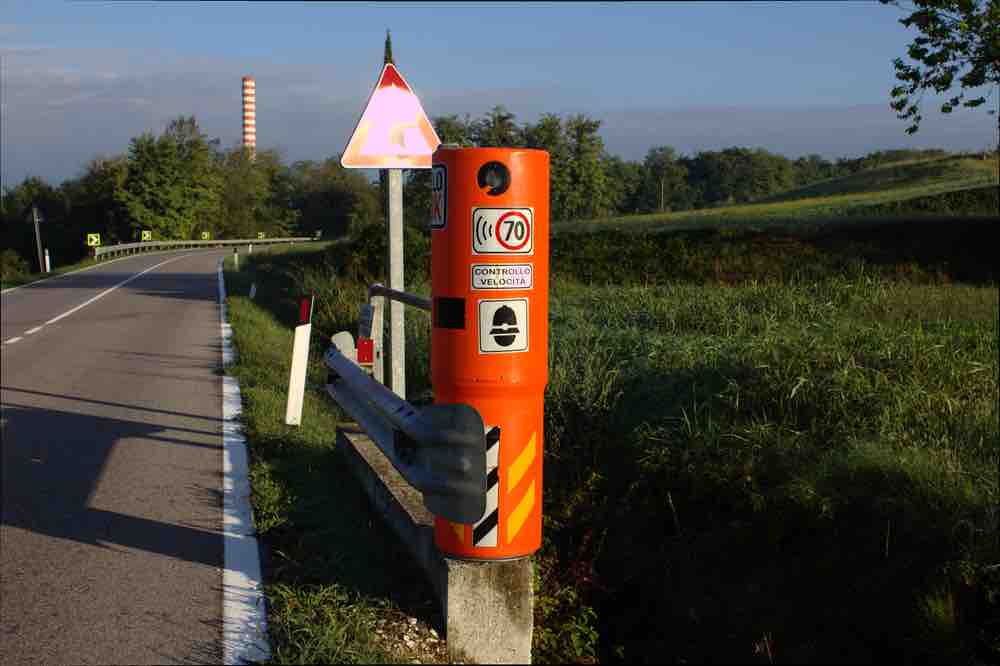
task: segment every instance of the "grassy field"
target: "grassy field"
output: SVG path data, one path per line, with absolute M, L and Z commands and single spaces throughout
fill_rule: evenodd
M 574 233 L 617 229 L 647 232 L 663 229 L 692 229 L 733 225 L 776 226 L 796 226 L 804 222 L 823 223 L 839 220 L 846 216 L 863 216 L 874 212 L 873 206 L 967 189 L 997 185 L 998 165 L 995 159 L 987 160 L 965 157 L 948 157 L 937 159 L 887 165 L 842 178 L 828 180 L 757 203 L 687 211 L 560 222 L 552 225 L 553 234 Z M 995 207 L 963 213 L 996 214 Z
M 8 270 L 6 266 L 0 268 L 0 290 L 4 290 L 54 276 L 88 267 L 98 263 L 93 258 L 88 258 L 76 263 L 58 267 L 54 269 L 48 274 Z
M 994 248 L 1000 246 L 996 217 L 942 215 L 962 205 L 989 206 L 991 191 L 930 193 L 916 181 L 902 183 L 864 215 L 832 222 L 804 213 L 794 226 L 762 225 L 760 215 L 720 228 L 685 229 L 675 223 L 557 231 L 552 241 L 550 382 L 546 394 L 544 544 L 535 559 L 537 584 L 534 659 L 539 662 L 937 662 L 984 664 L 1000 661 L 1000 427 L 998 417 L 1000 297 Z M 276 662 L 443 660 L 440 643 L 415 641 L 416 648 L 392 651 L 413 616 L 422 637 L 441 625 L 429 591 L 367 505 L 332 447 L 332 431 L 342 414 L 321 392 L 322 368 L 314 361 L 301 431 L 281 425 L 293 325 L 302 293 L 316 293 L 314 360 L 330 333 L 355 329 L 366 285 L 380 277 L 386 242 L 380 228 L 321 251 L 260 255 L 227 277 L 239 362 L 253 466 L 255 518 L 271 556 L 265 566 Z M 407 310 L 407 383 L 411 397 L 428 399 L 429 320 L 422 312 Z M 428 234 L 406 229 L 407 290 L 428 295 Z M 769 203 L 809 211 L 816 200 Z M 259 286 L 255 303 L 244 298 L 252 281 Z

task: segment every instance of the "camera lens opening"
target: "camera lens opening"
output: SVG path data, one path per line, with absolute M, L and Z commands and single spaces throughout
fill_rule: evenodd
M 479 170 L 477 176 L 477 182 L 480 188 L 490 188 L 487 193 L 488 195 L 497 196 L 504 193 L 509 188 L 510 182 L 510 173 L 508 168 L 503 164 L 497 161 L 490 161 L 483 165 Z

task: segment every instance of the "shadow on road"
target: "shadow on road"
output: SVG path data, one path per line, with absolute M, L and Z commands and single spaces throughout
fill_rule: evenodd
M 4 387 L 5 399 L 0 405 L 0 434 L 2 438 L 2 496 L 0 515 L 3 525 L 104 548 L 141 550 L 221 568 L 223 561 L 223 538 L 218 530 L 186 525 L 178 525 L 89 506 L 113 449 L 119 441 L 130 440 L 129 446 L 185 446 L 221 450 L 221 421 L 216 420 L 216 427 L 204 430 L 185 428 L 148 421 L 135 421 L 21 405 L 10 401 L 9 394 L 15 392 L 47 394 Z M 219 483 L 213 478 L 203 487 L 188 486 L 185 490 L 192 504 L 212 503 L 221 508 L 221 494 L 208 492 Z M 89 403 L 105 404 L 170 415 L 189 416 L 163 410 L 82 400 Z M 142 506 L 142 497 L 127 498 L 130 505 Z M 219 445 L 203 443 L 210 437 L 218 437 Z M 164 493 L 169 491 L 169 481 L 164 480 Z M 150 493 L 157 489 L 143 488 L 141 492 Z

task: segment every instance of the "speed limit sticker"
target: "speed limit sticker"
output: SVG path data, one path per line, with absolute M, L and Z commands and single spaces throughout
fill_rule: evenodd
M 529 255 L 533 253 L 533 208 L 472 208 L 472 249 L 474 254 L 525 254 Z

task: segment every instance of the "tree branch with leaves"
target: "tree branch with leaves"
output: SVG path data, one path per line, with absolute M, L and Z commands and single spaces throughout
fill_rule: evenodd
M 996 96 L 1000 81 L 1000 0 L 911 0 L 907 9 L 897 0 L 879 0 L 884 3 L 910 12 L 900 23 L 908 28 L 916 28 L 920 34 L 914 38 L 907 50 L 911 64 L 898 57 L 893 61 L 896 77 L 900 84 L 891 89 L 891 105 L 900 119 L 911 121 L 905 132 L 912 134 L 918 131 L 922 118 L 919 107 L 927 90 L 940 94 L 954 93 L 955 85 L 959 90 L 941 104 L 942 113 L 950 113 L 958 106 L 973 108 L 984 104 L 989 96 Z M 974 97 L 975 91 L 991 84 L 992 90 Z M 997 110 L 993 109 L 988 112 L 995 115 Z

